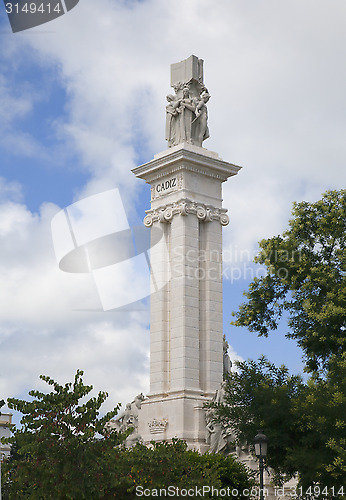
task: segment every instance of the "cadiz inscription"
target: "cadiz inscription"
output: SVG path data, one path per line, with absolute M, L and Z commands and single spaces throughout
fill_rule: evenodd
M 174 188 L 177 187 L 177 178 L 175 177 L 156 184 L 155 189 L 156 193 L 160 194 L 161 193 L 165 192 Z
M 183 187 L 183 178 L 182 174 L 177 174 L 173 176 L 168 177 L 169 173 L 166 177 L 162 178 L 151 185 L 151 200 L 163 197 L 168 194 L 175 191 L 181 190 Z

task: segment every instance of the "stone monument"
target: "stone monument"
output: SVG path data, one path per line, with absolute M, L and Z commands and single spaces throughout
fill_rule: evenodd
M 160 228 L 164 235 L 151 251 L 152 285 L 150 322 L 150 392 L 146 400 L 142 401 L 138 419 L 138 433 L 145 444 L 153 440 L 170 440 L 175 437 L 185 440 L 191 448 L 204 452 L 211 446 L 206 443 L 206 417 L 204 403 L 211 400 L 222 383 L 225 363 L 223 333 L 222 296 L 222 227 L 229 223 L 228 210 L 222 207 L 222 183 L 239 172 L 241 167 L 223 161 L 217 154 L 202 147 L 203 141 L 209 137 L 207 105 L 210 95 L 203 81 L 203 61 L 192 54 L 187 60 L 171 65 L 171 85 L 176 93 L 167 95 L 166 118 L 166 137 L 168 149 L 156 155 L 150 162 L 133 169 L 135 175 L 151 185 L 151 207 L 146 213 L 144 224 L 149 228 Z

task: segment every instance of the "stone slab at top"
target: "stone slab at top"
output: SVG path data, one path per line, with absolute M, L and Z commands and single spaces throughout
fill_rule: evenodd
M 132 170 L 136 177 L 143 179 L 149 184 L 154 180 L 165 175 L 182 169 L 198 171 L 202 175 L 218 179 L 222 182 L 226 181 L 230 177 L 236 175 L 242 167 L 223 161 L 218 154 L 201 147 L 196 146 L 186 143 L 182 143 L 155 155 L 153 160 L 137 167 Z
M 190 57 L 184 60 L 177 63 L 171 64 L 171 87 L 178 83 L 187 83 L 193 79 L 203 84 L 203 60 L 192 54 Z

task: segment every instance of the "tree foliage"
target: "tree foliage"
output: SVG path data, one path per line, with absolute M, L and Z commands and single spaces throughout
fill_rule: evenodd
M 21 428 L 13 430 L 11 458 L 2 467 L 5 499 L 59 500 L 66 499 L 80 500 L 87 499 L 136 498 L 136 487 L 163 489 L 169 486 L 182 489 L 207 486 L 235 488 L 239 490 L 239 498 L 243 498 L 242 491 L 253 486 L 244 467 L 233 459 L 215 455 L 201 455 L 195 451 L 188 450 L 184 442 L 176 440 L 172 443 L 153 443 L 150 448 L 138 443 L 133 449 L 126 449 L 122 444 L 126 435 L 107 431 L 104 425 L 118 412 L 118 406 L 103 417 L 99 416 L 100 407 L 107 397 L 107 393 L 101 392 L 95 397 L 85 401 L 92 388 L 83 384 L 81 371 L 77 371 L 74 382 L 62 386 L 49 377 L 43 376 L 39 377 L 54 389 L 48 394 L 38 391 L 29 392 L 32 402 L 12 398 L 8 400 L 8 406 L 22 413 Z
M 299 375 L 290 375 L 286 366 L 277 367 L 264 357 L 257 361 L 251 360 L 237 363 L 237 371 L 229 374 L 225 390 L 225 399 L 223 404 L 212 404 L 215 410 L 217 420 L 222 423 L 225 429 L 232 429 L 237 446 L 241 446 L 245 443 L 253 443 L 254 437 L 258 429 L 263 429 L 269 440 L 267 463 L 274 472 L 274 481 L 280 485 L 298 472 L 300 484 L 304 491 L 318 482 L 323 487 L 334 487 L 338 489 L 343 486 L 346 469 L 345 443 L 346 387 L 346 355 L 344 355 L 337 369 L 329 373 L 326 379 L 311 378 L 306 385 Z
M 304 480 L 305 484 L 311 484 L 315 481 L 330 486 L 340 486 L 345 485 L 346 469 L 346 353 L 343 353 L 339 358 L 334 360 L 325 378 L 315 376 L 310 378 L 302 395 L 295 403 L 293 410 L 297 426 L 301 431 L 301 438 L 298 443 L 297 452 L 295 458 L 296 466 Z
M 127 498 L 126 495 L 133 494 L 133 498 L 139 498 L 135 496 L 137 488 L 161 490 L 171 486 L 179 490 L 190 490 L 195 488 L 212 487 L 219 489 L 227 488 L 236 489 L 239 493 L 238 499 L 245 499 L 244 490 L 249 489 L 255 484 L 249 476 L 244 466 L 231 457 L 227 457 L 217 454 L 206 454 L 202 455 L 193 450 L 188 450 L 185 442 L 174 439 L 172 443 L 162 442 L 152 443 L 151 448 L 138 443 L 131 449 L 124 451 L 123 457 L 123 466 L 127 473 L 124 478 L 122 491 L 118 489 L 119 498 Z M 211 492 L 204 494 L 205 498 L 211 498 Z
M 13 431 L 14 436 L 10 440 L 13 446 L 11 459 L 3 467 L 7 477 L 5 488 L 10 499 L 15 498 L 99 498 L 99 492 L 103 492 L 112 479 L 112 471 L 108 465 L 108 458 L 115 446 L 121 443 L 122 437 L 115 432 L 107 433 L 104 424 L 116 415 L 119 407 L 99 419 L 99 411 L 108 394 L 103 392 L 85 402 L 80 402 L 92 391 L 92 386 L 84 385 L 82 379 L 83 372 L 78 370 L 73 383 L 68 383 L 62 386 L 49 377 L 41 376 L 40 378 L 53 387 L 53 391 L 47 394 L 34 390 L 28 393 L 34 400 L 27 401 L 12 398 L 8 400 L 8 407 L 24 414 L 21 420 L 22 427 Z
M 270 452 L 267 459 L 268 465 L 275 470 L 277 482 L 284 478 L 293 476 L 297 469 L 290 459 L 288 450 L 292 449 L 299 433 L 296 427 L 296 419 L 292 411 L 295 401 L 303 392 L 305 387 L 301 377 L 289 375 L 288 370 L 285 366 L 277 367 L 268 361 L 265 357 L 261 357 L 258 362 L 253 360 L 236 362 L 237 370 L 229 374 L 225 389 L 225 398 L 224 403 L 210 405 L 215 408 L 217 417 L 225 429 L 231 429 L 237 445 L 241 447 L 246 443 L 252 444 L 258 429 L 264 429 L 270 444 Z
M 303 202 L 294 204 L 293 217 L 289 222 L 289 229 L 281 235 L 260 241 L 260 252 L 255 261 L 266 266 L 268 271 L 267 275 L 252 282 L 246 295 L 249 300 L 242 305 L 237 313 L 233 313 L 236 317 L 235 326 L 245 326 L 263 336 L 267 336 L 269 331 L 277 329 L 279 319 L 285 310 L 289 316 L 287 337 L 294 339 L 303 350 L 308 370 L 328 369 L 328 363 L 335 356 L 340 356 L 346 349 L 346 289 L 345 282 L 346 260 L 346 190 L 326 192 L 320 201 L 313 203 Z
M 253 281 L 246 292 L 247 300 L 234 315 L 236 319 L 232 324 L 246 327 L 262 336 L 268 336 L 270 331 L 277 329 L 279 320 L 285 312 L 288 318 L 288 330 L 286 336 L 295 340 L 302 349 L 310 379 L 304 385 L 299 377 L 289 376 L 286 367 L 277 368 L 263 358 L 258 362 L 239 363 L 239 373 L 231 374 L 228 385 L 226 405 L 216 411 L 224 424 L 235 428 L 238 440 L 252 440 L 256 428 L 263 428 L 270 439 L 268 462 L 279 475 L 298 471 L 302 487 L 306 490 L 309 486 L 317 483 L 331 487 L 343 486 L 346 470 L 346 291 L 345 282 L 346 260 L 346 190 L 325 192 L 321 200 L 314 203 L 303 202 L 294 204 L 293 217 L 289 222 L 289 229 L 281 235 L 261 241 L 259 254 L 255 261 L 267 267 L 268 273 L 261 278 Z

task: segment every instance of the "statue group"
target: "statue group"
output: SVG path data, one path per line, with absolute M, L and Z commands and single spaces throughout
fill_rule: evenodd
M 125 447 L 130 448 L 138 442 L 142 442 L 142 439 L 138 432 L 138 418 L 141 405 L 145 398 L 143 394 L 139 393 L 134 399 L 131 403 L 126 404 L 126 407 L 123 413 L 117 418 L 108 422 L 105 427 L 109 432 L 115 430 L 118 432 L 123 432 L 131 428 L 133 429 L 131 433 L 127 437 L 125 441 Z
M 168 142 L 168 148 L 185 142 L 191 144 L 202 147 L 203 141 L 209 137 L 208 120 L 208 113 L 206 105 L 210 98 L 208 90 L 204 87 L 200 95 L 194 95 L 187 84 L 183 88 L 175 87 L 176 95 L 169 94 L 166 98 L 168 102 L 166 109 L 166 139 Z

